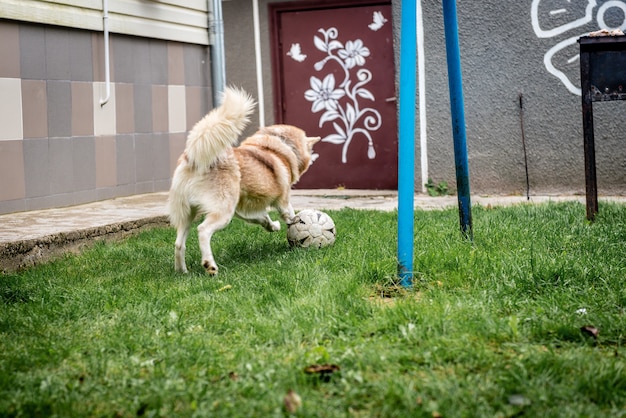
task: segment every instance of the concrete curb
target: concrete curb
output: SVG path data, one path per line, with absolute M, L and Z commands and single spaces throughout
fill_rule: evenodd
M 111 241 L 120 240 L 143 231 L 156 227 L 167 226 L 169 222 L 167 216 L 156 216 L 119 223 L 84 229 L 47 235 L 37 238 L 0 243 L 0 272 L 7 273 L 17 271 L 55 259 L 69 253 L 78 253 L 101 241 Z

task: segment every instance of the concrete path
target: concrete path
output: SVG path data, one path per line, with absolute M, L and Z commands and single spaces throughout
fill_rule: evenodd
M 161 192 L 113 199 L 76 206 L 0 215 L 0 271 L 8 272 L 33 265 L 69 251 L 76 251 L 98 240 L 118 239 L 150 227 L 167 225 L 166 202 L 168 192 Z M 337 190 L 294 190 L 292 194 L 292 203 L 296 211 L 308 208 L 323 210 L 331 210 L 348 208 L 391 211 L 397 208 L 397 191 Z M 523 196 L 473 196 L 471 205 L 498 206 L 526 203 L 539 203 L 553 201 L 575 200 L 584 203 L 584 196 L 533 196 L 528 202 Z M 438 197 L 415 195 L 415 207 L 426 210 L 440 209 L 457 205 L 456 196 Z M 626 203 L 626 196 L 601 198 L 600 200 L 608 200 Z

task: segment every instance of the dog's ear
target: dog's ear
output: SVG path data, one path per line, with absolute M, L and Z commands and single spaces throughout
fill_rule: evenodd
M 321 140 L 321 137 L 317 136 L 319 137 L 307 137 L 307 142 L 309 146 L 310 147 L 311 147 L 315 144 Z

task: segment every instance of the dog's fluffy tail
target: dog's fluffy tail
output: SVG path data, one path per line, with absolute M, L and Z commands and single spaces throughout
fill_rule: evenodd
M 188 162 L 194 170 L 202 172 L 207 170 L 222 154 L 225 150 L 234 145 L 249 122 L 249 117 L 253 110 L 255 103 L 249 94 L 238 88 L 226 87 L 222 97 L 222 104 L 210 112 L 193 127 L 188 136 L 185 151 Z
M 168 211 L 171 224 L 177 228 L 185 227 L 193 218 L 193 210 L 189 200 L 187 184 L 185 184 L 187 177 L 181 173 L 189 168 L 200 173 L 205 172 L 214 164 L 227 149 L 235 144 L 249 121 L 249 116 L 252 112 L 255 103 L 245 91 L 230 87 L 225 89 L 222 98 L 222 104 L 211 111 L 193 127 L 188 136 L 185 151 L 173 176 L 168 203 Z

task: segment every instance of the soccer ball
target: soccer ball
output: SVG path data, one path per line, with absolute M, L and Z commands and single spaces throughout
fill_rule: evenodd
M 336 228 L 334 222 L 330 216 L 323 212 L 312 209 L 306 209 L 299 212 L 293 219 L 287 230 L 287 238 L 290 246 L 306 248 L 320 248 L 332 245 L 336 237 Z

